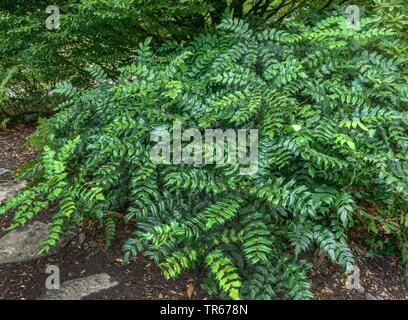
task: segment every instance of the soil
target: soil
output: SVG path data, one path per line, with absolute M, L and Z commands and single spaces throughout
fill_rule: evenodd
M 197 299 L 208 298 L 199 286 L 199 276 L 188 271 L 175 280 L 168 281 L 163 278 L 159 270 L 152 262 L 141 256 L 127 265 L 123 265 L 121 245 L 130 232 L 124 225 L 119 226 L 119 233 L 123 237 L 117 239 L 111 247 L 106 248 L 104 244 L 104 237 L 103 232 L 91 224 L 81 225 L 79 234 L 65 247 L 59 250 L 57 254 L 37 260 L 18 264 L 9 264 L 0 266 L 0 299 L 35 299 L 45 293 L 45 281 L 48 276 L 45 272 L 47 265 L 55 265 L 59 267 L 60 271 L 61 282 L 100 273 L 107 273 L 119 282 L 119 286 L 88 296 L 87 299 L 110 299 L 114 300 L 135 299 L 188 299 L 187 288 L 191 286 L 195 288 L 192 298 Z M 47 217 L 43 216 L 41 220 Z
M 361 235 L 355 232 L 350 234 L 350 247 L 353 252 L 362 290 L 358 291 L 355 289 L 350 290 L 346 288 L 346 279 L 350 276 L 343 271 L 338 265 L 332 263 L 318 253 L 306 260 L 313 263 L 313 267 L 308 274 L 312 284 L 312 291 L 315 295 L 315 299 L 322 300 L 408 300 L 408 287 L 405 282 L 404 277 L 404 268 L 401 263 L 401 258 L 399 254 L 394 253 L 388 256 L 378 257 L 370 257 L 368 250 L 364 245 L 364 240 Z
M 141 256 L 127 265 L 123 264 L 121 246 L 133 230 L 132 226 L 122 224 L 118 225 L 118 237 L 109 248 L 105 248 L 103 230 L 87 222 L 77 227 L 76 235 L 68 245 L 60 249 L 56 254 L 33 261 L 0 266 L 0 299 L 35 299 L 45 293 L 46 267 L 51 264 L 60 268 L 62 282 L 80 277 L 84 277 L 98 273 L 107 273 L 120 283 L 117 287 L 109 289 L 87 297 L 89 299 L 212 299 L 200 287 L 201 274 L 186 272 L 175 280 L 165 280 L 153 262 Z M 306 260 L 313 263 L 314 267 L 309 272 L 313 292 L 318 300 L 331 299 L 335 300 L 386 299 L 399 299 L 408 300 L 408 287 L 404 281 L 404 270 L 399 256 L 395 253 L 390 256 L 370 258 L 364 245 L 363 236 L 357 233 L 350 233 L 351 248 L 356 255 L 356 264 L 360 271 L 360 280 L 364 292 L 346 289 L 345 284 L 347 276 L 341 268 L 325 259 L 318 250 L 305 256 Z M 14 170 L 37 155 L 35 151 L 23 146 L 27 136 L 34 130 L 34 126 L 20 126 L 12 129 L 0 129 L 0 168 Z M 12 213 L 0 218 L 0 237 L 4 235 L 3 228 L 10 223 Z M 37 216 L 38 220 L 48 222 L 52 214 L 52 209 Z M 11 173 L 0 175 L 0 181 L 13 179 Z
M 33 159 L 36 154 L 36 150 L 24 146 L 27 137 L 35 130 L 35 126 L 31 125 L 24 126 L 20 125 L 10 129 L 0 129 L 0 167 L 11 171 L 0 176 L 0 180 L 2 181 L 11 179 L 11 172 L 19 167 L 28 161 Z

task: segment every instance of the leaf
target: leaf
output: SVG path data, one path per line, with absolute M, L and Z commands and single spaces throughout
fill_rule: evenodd
M 303 128 L 302 127 L 301 125 L 292 125 L 292 129 L 293 128 L 295 132 L 299 131 Z
M 346 141 L 348 142 L 346 142 L 349 147 L 351 150 L 355 150 L 355 145 L 353 141 L 349 140 Z
M 192 299 L 193 294 L 195 289 L 193 285 L 192 284 L 188 284 L 187 287 L 187 295 L 189 299 Z

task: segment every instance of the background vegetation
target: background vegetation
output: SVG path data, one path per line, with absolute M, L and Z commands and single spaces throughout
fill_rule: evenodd
M 118 68 L 135 60 L 138 43 L 151 36 L 155 45 L 159 45 L 165 41 L 179 41 L 187 40 L 203 30 L 213 29 L 227 12 L 238 18 L 244 18 L 254 24 L 263 25 L 275 25 L 290 13 L 295 11 L 305 16 L 317 8 L 329 6 L 333 1 L 260 1 L 186 0 L 182 1 L 166 0 L 157 1 L 133 0 L 106 1 L 102 0 L 72 0 L 56 3 L 60 8 L 62 29 L 50 31 L 45 28 L 45 21 L 49 15 L 44 10 L 51 4 L 45 0 L 3 0 L 0 5 L 0 79 L 7 79 L 3 86 L 7 84 L 7 100 L 2 99 L 0 106 L 0 113 L 8 117 L 49 111 L 49 106 L 58 102 L 48 94 L 58 81 L 69 80 L 82 87 L 90 85 L 90 79 L 86 70 L 92 64 L 99 64 L 113 79 L 117 74 Z M 15 70 L 12 78 L 9 77 L 11 70 Z

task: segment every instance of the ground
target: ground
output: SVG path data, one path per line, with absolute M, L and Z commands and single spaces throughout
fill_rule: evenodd
M 103 231 L 97 226 L 84 222 L 76 231 L 76 235 L 68 245 L 60 249 L 56 254 L 36 260 L 23 263 L 0 265 L 0 299 L 35 299 L 45 293 L 46 267 L 51 264 L 59 266 L 61 273 L 61 282 L 98 273 L 106 273 L 119 282 L 118 286 L 87 297 L 89 299 L 212 299 L 200 287 L 200 273 L 186 272 L 175 280 L 168 281 L 163 278 L 159 270 L 151 261 L 141 256 L 128 265 L 123 265 L 121 246 L 132 230 L 132 226 L 121 224 L 119 228 L 118 237 L 110 248 L 105 248 Z M 315 299 L 408 299 L 408 288 L 404 281 L 403 270 L 399 256 L 395 253 L 387 257 L 370 258 L 364 245 L 364 236 L 354 231 L 350 235 L 351 248 L 356 256 L 356 264 L 360 270 L 360 278 L 364 293 L 345 288 L 346 276 L 341 268 L 325 259 L 317 250 L 305 255 L 305 259 L 313 263 L 314 267 L 309 273 Z M 34 157 L 37 152 L 24 146 L 27 136 L 34 130 L 34 126 L 19 126 L 11 129 L 0 129 L 0 167 L 12 171 L 5 173 L 0 172 L 0 182 L 13 179 L 11 172 Z M 4 229 L 10 222 L 12 214 L 0 217 L 0 238 L 4 235 Z M 50 220 L 52 209 L 41 214 L 37 219 L 46 222 Z

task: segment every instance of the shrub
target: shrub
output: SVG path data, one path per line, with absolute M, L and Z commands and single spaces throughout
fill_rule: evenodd
M 98 85 L 82 92 L 67 82 L 58 85 L 54 92 L 69 98 L 56 109 L 56 114 L 46 122 L 47 130 L 40 130 L 35 139 L 46 141 L 42 154 L 24 176 L 32 179 L 30 186 L 2 207 L 0 214 L 16 209 L 11 229 L 24 225 L 40 211 L 55 203 L 59 209 L 53 216 L 50 234 L 44 242 L 44 251 L 55 245 L 66 230 L 84 219 L 94 220 L 106 226 L 107 243 L 112 242 L 118 212 L 125 212 L 124 220 L 138 224 L 134 234 L 123 246 L 126 261 L 138 254 L 144 254 L 158 264 L 166 278 L 175 277 L 186 269 L 204 267 L 207 272 L 204 285 L 208 292 L 232 299 L 311 298 L 306 270 L 311 266 L 302 259 L 302 253 L 315 245 L 333 261 L 350 271 L 354 256 L 347 244 L 347 228 L 363 221 L 371 228 L 381 228 L 404 249 L 407 245 L 407 113 L 404 109 L 407 83 L 403 73 L 405 62 L 377 49 L 377 43 L 396 37 L 393 29 L 375 28 L 376 19 L 363 18 L 361 31 L 345 29 L 343 16 L 333 16 L 311 27 L 295 20 L 284 29 L 253 30 L 242 20 L 228 19 L 219 24 L 217 32 L 200 34 L 190 43 L 177 49 L 163 47 L 159 56 L 151 50 L 149 38 L 139 45 L 137 62 L 121 68 L 119 77 L 113 81 L 101 67 L 95 67 L 90 71 Z M 251 175 L 240 175 L 238 166 L 216 165 L 156 165 L 149 158 L 153 146 L 149 139 L 152 129 L 160 127 L 171 130 L 174 121 L 180 121 L 184 128 L 259 129 L 259 170 Z
M 272 23 L 298 8 L 308 8 L 312 10 L 322 7 L 325 1 L 314 1 L 312 6 L 299 0 L 282 3 L 268 0 L 253 4 L 252 0 L 242 1 L 198 0 L 178 1 L 162 0 L 158 1 L 126 0 L 114 1 L 102 0 L 73 0 L 55 3 L 60 6 L 60 30 L 46 30 L 45 22 L 49 15 L 45 11 L 51 2 L 43 0 L 3 0 L 0 4 L 0 73 L 15 66 L 19 70 L 8 86 L 14 93 L 3 106 L 0 116 L 17 116 L 28 113 L 48 111 L 55 102 L 48 94 L 57 82 L 69 80 L 79 87 L 86 87 L 90 85 L 90 79 L 86 70 L 92 64 L 99 64 L 113 78 L 117 76 L 118 67 L 134 62 L 138 44 L 148 36 L 153 38 L 156 44 L 171 40 L 176 41 L 188 40 L 197 33 L 207 28 L 212 29 L 226 11 L 230 11 L 231 15 L 262 23 Z

